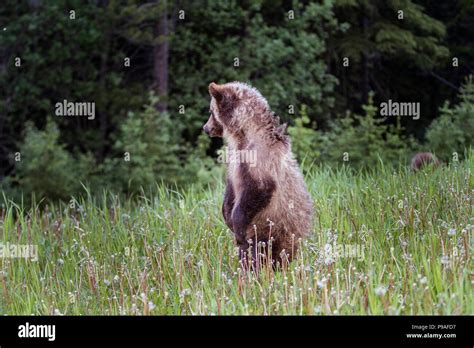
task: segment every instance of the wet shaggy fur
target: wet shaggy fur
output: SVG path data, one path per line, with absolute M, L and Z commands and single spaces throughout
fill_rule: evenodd
M 210 83 L 209 88 L 211 99 L 209 119 L 203 130 L 211 136 L 223 137 L 226 143 L 226 151 L 231 152 L 235 151 L 240 152 L 253 151 L 257 154 L 255 163 L 249 164 L 244 161 L 232 160 L 227 163 L 227 181 L 222 211 L 226 224 L 233 232 L 240 251 L 240 258 L 243 263 L 251 259 L 255 267 L 263 259 L 276 265 L 291 261 L 297 251 L 301 239 L 311 233 L 313 210 L 313 204 L 296 161 L 291 151 L 290 139 L 285 133 L 286 125 L 280 125 L 279 119 L 271 111 L 267 102 L 258 90 L 240 82 L 234 82 L 221 85 Z
M 414 155 L 411 161 L 411 168 L 413 171 L 417 171 L 424 166 L 432 164 L 436 167 L 437 167 L 441 164 L 439 160 L 435 157 L 435 155 L 430 152 L 421 152 Z

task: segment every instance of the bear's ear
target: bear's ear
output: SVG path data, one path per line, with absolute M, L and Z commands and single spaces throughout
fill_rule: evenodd
M 218 103 L 220 103 L 223 101 L 225 92 L 225 87 L 221 85 L 217 85 L 216 83 L 212 82 L 211 82 L 209 86 L 209 92 L 211 96 L 215 98 Z
M 220 116 L 223 121 L 230 118 L 232 114 L 232 110 L 235 109 L 236 105 L 238 101 L 237 97 L 233 91 L 231 87 L 224 85 L 218 85 L 212 82 L 209 86 L 209 92 L 212 97 L 216 100 L 216 104 L 219 110 Z

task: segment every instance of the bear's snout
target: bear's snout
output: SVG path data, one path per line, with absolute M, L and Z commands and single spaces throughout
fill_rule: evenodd
M 203 127 L 203 131 L 208 135 L 211 137 L 222 137 L 223 130 L 222 126 L 213 119 L 212 115 L 207 122 Z

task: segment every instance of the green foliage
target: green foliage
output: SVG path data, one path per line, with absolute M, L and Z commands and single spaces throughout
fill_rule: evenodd
M 310 123 L 305 113 L 305 108 L 302 108 L 300 117 L 296 118 L 293 125 L 287 128 L 292 140 L 292 149 L 299 160 L 311 163 L 313 162 L 335 166 L 345 164 L 358 169 L 363 168 L 373 168 L 382 160 L 385 165 L 394 166 L 405 163 L 409 155 L 416 147 L 416 143 L 412 138 L 403 136 L 401 127 L 387 124 L 385 119 L 378 115 L 378 109 L 373 104 L 373 96 L 372 92 L 369 96 L 369 104 L 363 106 L 364 115 L 353 115 L 348 112 L 344 117 L 331 122 L 327 131 L 316 130 L 310 127 Z
M 465 152 L 472 146 L 474 146 L 474 88 L 473 77 L 471 74 L 460 89 L 459 98 L 459 103 L 451 107 L 448 100 L 440 110 L 441 116 L 433 121 L 429 127 L 426 134 L 427 143 L 426 146 L 429 150 L 434 152 L 439 157 L 444 160 L 448 160 L 452 158 L 454 153 L 457 153 L 460 159 L 464 157 Z
M 373 55 L 382 54 L 385 60 L 395 59 L 422 69 L 429 69 L 437 65 L 440 61 L 448 56 L 449 50 L 440 42 L 446 34 L 446 29 L 443 23 L 427 15 L 424 8 L 410 0 L 397 0 L 374 2 L 362 0 L 345 1 L 336 0 L 335 7 L 342 20 L 346 19 L 351 25 L 349 29 L 341 38 L 338 44 L 341 55 L 353 58 L 356 62 L 360 62 L 364 54 Z M 366 28 L 360 25 L 361 18 L 366 20 Z M 403 11 L 403 19 L 399 19 L 399 10 Z
M 431 105 L 439 103 L 436 92 L 449 96 L 450 91 L 444 92 L 442 83 L 432 77 L 432 72 L 436 67 L 437 73 L 449 64 L 448 60 L 450 53 L 446 39 L 446 25 L 429 13 L 429 8 L 434 7 L 436 2 L 430 1 L 426 8 L 420 5 L 420 1 L 404 0 L 376 1 L 358 0 L 336 0 L 334 8 L 337 20 L 350 26 L 347 30 L 335 36 L 328 46 L 333 63 L 331 72 L 337 76 L 340 82 L 336 104 L 339 114 L 347 109 L 355 111 L 363 104 L 367 103 L 367 95 L 370 90 L 375 91 L 378 101 L 390 99 L 404 101 L 418 100 L 422 105 Z M 422 124 L 437 116 L 431 111 L 437 108 L 426 107 L 423 111 L 424 115 L 430 114 L 415 124 L 402 119 L 403 127 L 411 134 L 416 134 L 429 124 Z M 349 67 L 342 64 L 344 58 L 349 59 Z M 452 68 L 445 74 L 451 76 Z M 398 18 L 403 14 L 403 19 Z
M 321 133 L 312 128 L 310 120 L 307 114 L 307 109 L 305 105 L 302 105 L 300 112 L 300 116 L 294 119 L 294 124 L 288 127 L 288 133 L 290 136 L 292 143 L 292 151 L 300 162 L 304 162 L 306 163 L 320 160 L 320 151 L 323 142 L 322 140 Z
M 33 193 L 37 199 L 46 198 L 53 201 L 59 199 L 68 200 L 72 194 L 77 194 L 81 188 L 81 181 L 85 181 L 89 174 L 89 170 L 94 167 L 93 159 L 89 154 L 73 157 L 59 141 L 59 132 L 58 128 L 53 121 L 49 120 L 44 130 L 38 130 L 31 123 L 27 123 L 25 130 L 25 140 L 19 147 L 19 152 L 21 160 L 17 162 L 15 174 L 10 183 L 14 187 L 20 187 L 24 196 L 27 201 Z
M 141 112 L 130 111 L 127 118 L 121 125 L 118 136 L 113 148 L 118 155 L 112 160 L 106 160 L 104 167 L 106 175 L 111 182 L 127 191 L 136 192 L 142 187 L 148 189 L 162 180 L 169 185 L 184 179 L 180 159 L 183 154 L 179 122 L 171 118 L 169 114 L 157 112 L 155 106 L 159 99 L 151 92 L 148 101 Z
M 170 110 L 177 110 L 180 104 L 187 106 L 184 122 L 189 132 L 194 135 L 203 126 L 209 106 L 208 84 L 213 81 L 221 83 L 237 80 L 248 82 L 257 87 L 268 100 L 273 110 L 283 118 L 288 114 L 288 105 L 293 105 L 297 109 L 303 104 L 312 106 L 308 113 L 311 119 L 317 117 L 326 118 L 327 110 L 334 101 L 330 94 L 336 82 L 335 78 L 327 72 L 327 67 L 323 58 L 326 46 L 325 42 L 330 32 L 339 28 L 332 12 L 332 1 L 305 5 L 299 2 L 294 2 L 291 7 L 295 12 L 295 19 L 289 20 L 287 9 L 281 9 L 275 13 L 267 13 L 272 3 L 263 1 L 243 2 L 231 1 L 190 2 L 186 9 L 186 20 L 178 21 L 170 45 L 170 53 L 176 63 L 170 65 L 170 76 L 174 76 L 170 83 Z M 236 57 L 239 61 L 236 67 Z
M 127 79 L 128 69 L 124 68 L 125 49 L 129 48 L 115 32 L 123 22 L 115 13 L 120 6 L 114 2 L 106 7 L 89 2 L 85 3 L 79 0 L 37 1 L 38 7 L 32 5 L 30 1 L 5 0 L 0 7 L 0 24 L 7 29 L 2 31 L 0 37 L 0 133 L 1 143 L 11 149 L 15 149 L 16 135 L 22 133 L 26 121 L 31 120 L 39 129 L 45 126 L 47 116 L 54 113 L 54 104 L 65 99 L 74 102 L 96 102 L 96 119 L 83 122 L 83 120 L 67 118 L 55 120 L 61 129 L 60 140 L 67 145 L 68 149 L 75 148 L 92 152 L 99 158 L 105 157 L 105 150 L 110 147 L 107 133 L 126 116 L 127 110 L 135 108 L 143 102 L 144 88 L 133 79 Z M 21 58 L 21 67 L 15 67 L 15 57 Z M 70 9 L 75 9 L 75 19 L 70 19 Z
M 193 183 L 197 185 L 214 187 L 223 181 L 224 171 L 224 164 L 217 164 L 213 158 L 208 156 L 206 152 L 209 147 L 211 140 L 208 135 L 203 133 L 199 135 L 196 146 L 191 148 L 186 157 L 186 162 L 183 171 L 187 177 L 188 183 Z
M 326 143 L 323 150 L 323 158 L 327 158 L 328 163 L 335 164 L 347 163 L 356 168 L 374 168 L 381 160 L 387 165 L 397 166 L 404 163 L 409 153 L 414 147 L 414 143 L 412 139 L 404 137 L 399 126 L 389 125 L 384 118 L 378 115 L 378 108 L 373 105 L 373 94 L 369 94 L 369 104 L 362 107 L 366 115 L 350 115 L 349 113 L 343 118 L 334 122 L 331 127 L 331 130 L 327 133 Z

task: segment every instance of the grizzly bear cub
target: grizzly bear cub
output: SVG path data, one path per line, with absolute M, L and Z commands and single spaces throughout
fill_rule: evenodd
M 435 157 L 435 155 L 430 152 L 421 152 L 414 155 L 411 161 L 411 168 L 413 171 L 417 171 L 424 166 L 431 164 L 437 167 L 441 164 L 439 160 Z
M 227 173 L 226 186 L 222 211 L 225 222 L 234 234 L 239 250 L 240 260 L 245 267 L 252 265 L 255 269 L 267 262 L 273 266 L 283 265 L 292 260 L 297 251 L 301 238 L 309 234 L 312 227 L 313 204 L 296 161 L 293 156 L 289 137 L 285 134 L 286 124 L 280 125 L 279 118 L 274 116 L 265 98 L 254 88 L 240 81 L 219 85 L 212 83 L 208 86 L 211 98 L 209 119 L 202 129 L 212 137 L 224 137 L 225 144 Z

